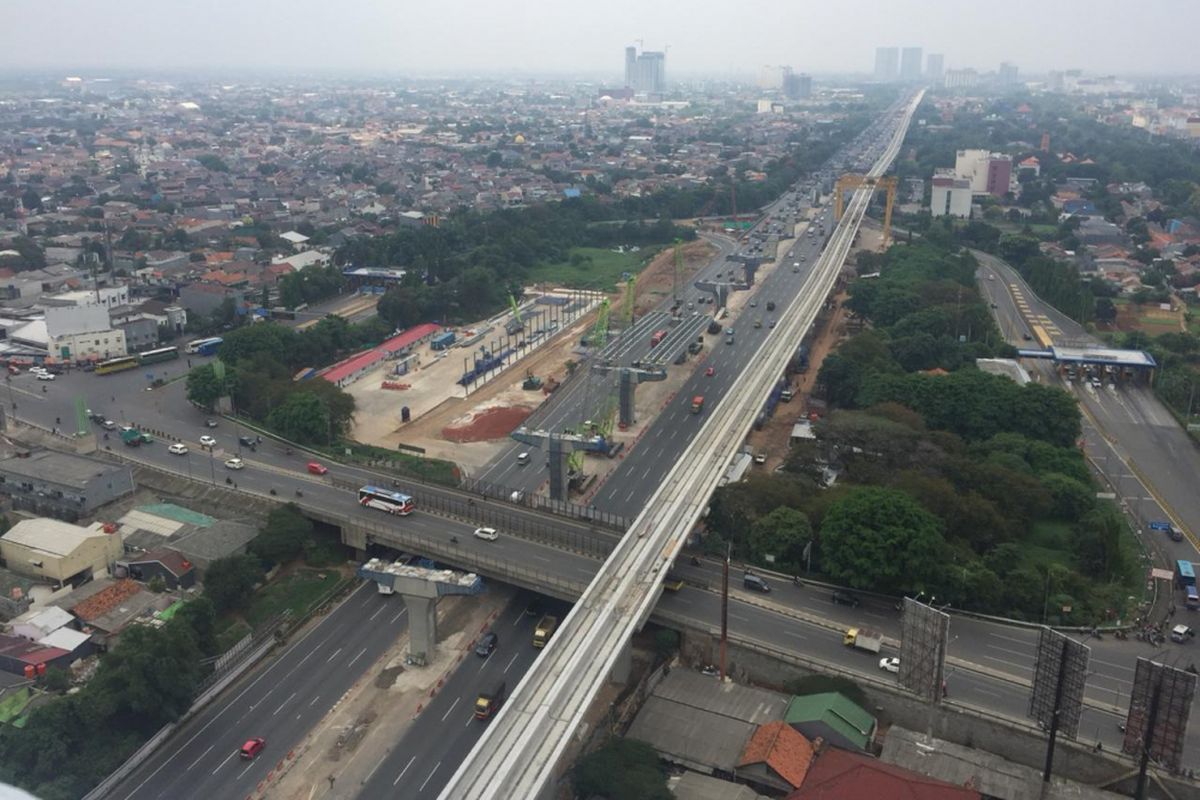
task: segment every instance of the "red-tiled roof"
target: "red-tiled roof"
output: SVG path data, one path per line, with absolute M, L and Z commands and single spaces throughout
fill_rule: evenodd
M 801 787 L 789 795 L 787 800 L 859 800 L 863 798 L 881 800 L 981 800 L 977 791 L 935 780 L 873 758 L 830 747 L 821 752 L 812 762 Z
M 439 330 L 440 326 L 431 322 L 415 326 L 384 342 L 378 347 L 351 357 L 324 372 L 319 376 L 332 383 L 336 383 L 380 359 L 383 355 L 390 354 L 405 348 Z
M 812 761 L 814 752 L 811 743 L 801 734 L 785 722 L 775 721 L 760 726 L 746 745 L 739 766 L 765 763 L 782 778 L 794 787 L 802 786 Z
M 127 599 L 143 591 L 142 586 L 132 579 L 123 579 L 93 595 L 70 609 L 76 616 L 85 621 L 92 621 L 110 612 Z

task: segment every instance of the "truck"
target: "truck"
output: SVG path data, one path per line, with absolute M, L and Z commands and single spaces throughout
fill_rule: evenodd
M 502 679 L 491 688 L 480 692 L 475 702 L 474 715 L 476 719 L 488 719 L 496 713 L 504 702 L 506 685 Z
M 662 342 L 667 335 L 667 330 L 663 329 L 655 332 L 650 339 L 650 347 L 655 347 Z
M 703 396 L 698 395 L 693 397 L 691 408 L 691 413 L 698 414 L 703 410 L 704 400 Z
M 533 636 L 533 646 L 536 648 L 543 648 L 549 641 L 552 637 L 558 625 L 558 619 L 551 615 L 544 615 L 535 628 Z
M 844 645 L 853 647 L 876 654 L 880 651 L 882 644 L 882 633 L 858 627 L 851 627 L 845 633 L 843 641 Z

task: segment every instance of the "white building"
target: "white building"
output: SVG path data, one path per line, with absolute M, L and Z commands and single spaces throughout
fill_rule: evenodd
M 109 329 L 104 331 L 85 333 L 75 333 L 49 337 L 47 349 L 51 357 L 67 360 L 102 360 L 127 355 L 126 332 L 118 329 Z
M 101 287 L 97 289 L 68 291 L 55 295 L 42 297 L 42 302 L 48 306 L 78 307 L 85 306 L 101 306 L 105 308 L 110 308 L 129 304 L 129 286 L 121 285 L 110 287 Z
M 989 151 L 985 149 L 969 149 L 957 151 L 954 171 L 957 176 L 968 181 L 971 191 L 978 194 L 986 193 L 987 186 Z
M 961 218 L 968 218 L 971 212 L 972 194 L 970 183 L 967 179 L 960 177 L 950 170 L 936 170 L 932 179 L 931 202 L 931 214 L 935 217 L 950 215 Z

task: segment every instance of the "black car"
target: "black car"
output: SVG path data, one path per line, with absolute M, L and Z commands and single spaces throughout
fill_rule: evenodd
M 836 604 L 854 607 L 858 607 L 861 602 L 859 598 L 851 592 L 840 590 L 836 590 L 832 593 L 831 600 Z
M 493 632 L 488 632 L 481 637 L 475 649 L 476 655 L 485 658 L 491 654 L 495 650 L 498 645 L 498 635 Z
M 252 449 L 256 449 L 256 443 L 254 437 L 244 436 L 239 436 L 238 440 L 241 445 Z
M 764 593 L 770 593 L 770 587 L 764 579 L 757 575 L 749 573 L 743 575 L 743 584 L 745 588 Z

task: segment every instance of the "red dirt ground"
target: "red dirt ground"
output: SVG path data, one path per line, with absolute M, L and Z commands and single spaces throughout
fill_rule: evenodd
M 444 439 L 461 443 L 486 441 L 504 438 L 531 414 L 534 409 L 522 407 L 494 407 L 486 410 L 476 415 L 468 424 L 459 426 L 448 426 L 442 429 L 441 434 Z

